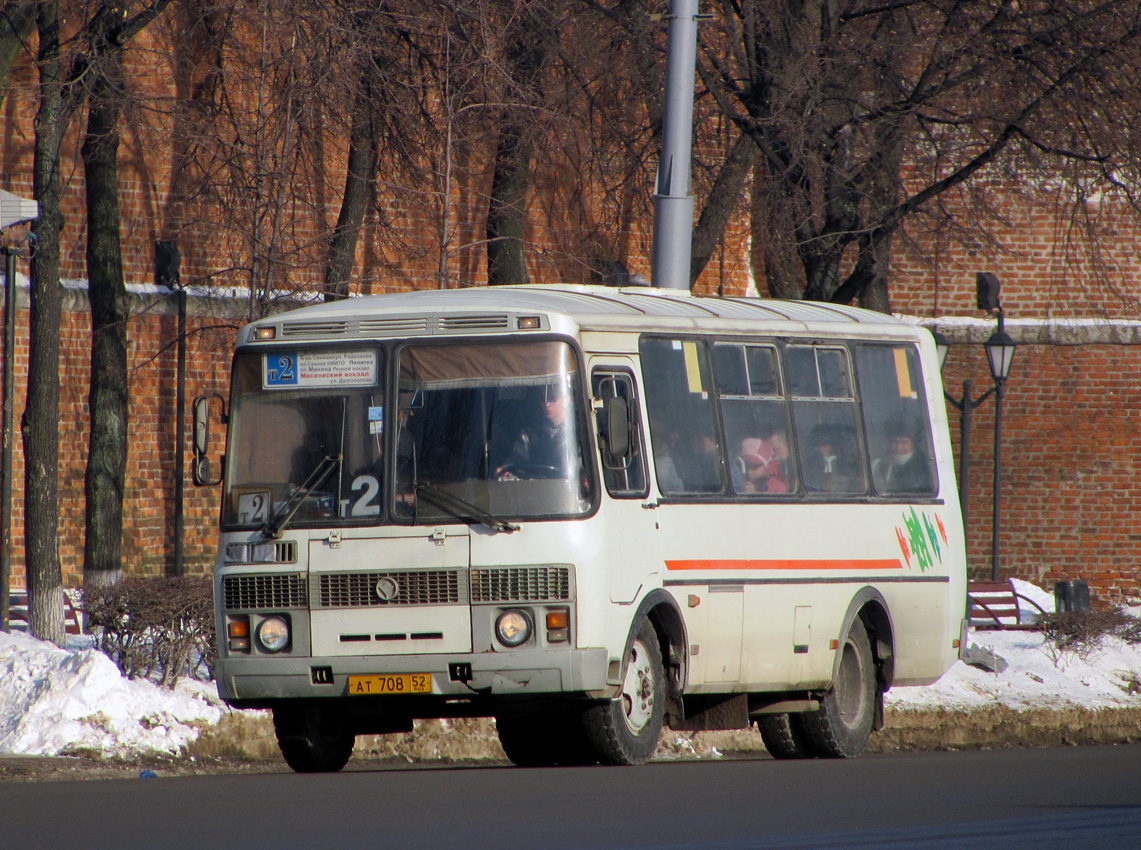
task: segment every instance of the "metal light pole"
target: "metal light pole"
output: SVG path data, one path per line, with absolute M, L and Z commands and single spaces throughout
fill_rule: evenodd
M 0 630 L 9 631 L 9 604 L 11 565 L 11 512 L 13 416 L 15 348 L 15 315 L 17 307 L 17 294 L 15 278 L 15 258 L 21 255 L 17 248 L 4 245 L 0 251 L 5 256 L 3 380 L 2 445 L 2 469 L 0 473 Z M 0 232 L 17 224 L 35 221 L 39 216 L 38 202 L 19 197 L 5 190 L 0 190 Z
M 994 385 L 977 398 L 972 398 L 973 381 L 963 381 L 963 397 L 957 400 L 944 389 L 945 400 L 960 411 L 960 449 L 959 496 L 964 532 L 968 530 L 969 490 L 969 446 L 973 411 L 993 393 L 996 397 L 993 503 L 992 511 L 992 580 L 998 580 L 1001 483 L 1001 440 L 1002 412 L 1005 384 L 1009 375 L 1016 345 L 1004 330 L 1004 314 L 1000 302 L 1000 282 L 996 275 L 989 273 L 977 273 L 976 278 L 978 308 L 996 316 L 998 324 L 997 330 L 984 345 Z M 933 331 L 941 371 L 950 345 L 943 334 Z
M 11 568 L 11 539 L 12 455 L 14 379 L 15 315 L 17 293 L 15 283 L 15 259 L 18 253 L 16 249 L 4 245 L 1 250 L 5 258 L 4 309 L 5 313 L 4 336 L 2 428 L 3 433 L 2 458 L 3 467 L 0 471 L 0 631 L 9 631 L 9 603 Z
M 668 48 L 662 134 L 663 138 L 654 196 L 654 229 L 651 262 L 651 282 L 654 287 L 688 290 L 692 249 L 692 232 L 694 199 L 690 192 L 691 159 L 698 9 L 698 0 L 671 0 L 669 10 Z

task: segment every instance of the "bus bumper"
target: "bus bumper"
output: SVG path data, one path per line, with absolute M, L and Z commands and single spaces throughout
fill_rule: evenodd
M 224 658 L 217 661 L 216 678 L 221 698 L 229 703 L 290 698 L 341 697 L 349 695 L 349 676 L 409 673 L 427 673 L 432 675 L 432 695 L 445 697 L 498 696 L 581 693 L 606 689 L 608 654 L 605 648 L 549 649 L 473 654 L 397 656 L 349 656 L 305 658 L 287 657 Z

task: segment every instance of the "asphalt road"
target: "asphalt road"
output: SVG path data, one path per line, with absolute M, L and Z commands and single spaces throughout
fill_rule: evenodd
M 656 763 L 632 769 L 594 768 L 527 770 L 508 767 L 363 770 L 316 776 L 278 774 L 0 784 L 0 848 L 98 848 L 173 850 L 180 848 L 466 848 L 561 850 L 565 848 L 894 848 L 1141 848 L 1141 745 L 1034 750 L 1012 750 L 867 756 L 851 761 L 776 762 L 771 759 Z

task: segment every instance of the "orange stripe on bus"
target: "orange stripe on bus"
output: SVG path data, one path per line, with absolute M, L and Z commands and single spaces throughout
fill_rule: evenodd
M 860 559 L 816 560 L 785 559 L 769 560 L 711 560 L 669 560 L 665 562 L 668 570 L 723 570 L 728 571 L 751 570 L 784 570 L 807 571 L 830 570 L 891 570 L 902 569 L 903 565 L 899 559 Z

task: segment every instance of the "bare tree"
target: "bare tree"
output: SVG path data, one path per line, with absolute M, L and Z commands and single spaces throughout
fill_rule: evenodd
M 524 247 L 528 190 L 530 186 L 536 119 L 534 109 L 542 99 L 541 77 L 556 29 L 556 7 L 545 0 L 533 0 L 504 9 L 506 20 L 503 30 L 503 68 L 505 80 L 505 104 L 500 114 L 486 227 L 487 243 L 488 285 L 529 283 Z
M 103 2 L 92 24 L 92 60 L 84 82 L 88 88 L 88 121 L 81 152 L 85 170 L 87 237 L 86 254 L 92 324 L 91 373 L 89 395 L 90 436 L 85 481 L 85 523 L 84 584 L 101 585 L 117 582 L 121 574 L 123 507 L 129 429 L 127 347 L 127 324 L 129 313 L 120 242 L 119 178 L 118 174 L 119 118 L 126 95 L 122 56 L 125 43 L 159 15 L 172 0 L 158 0 L 138 16 L 124 21 L 118 2 Z
M 63 138 L 71 118 L 85 93 L 81 85 L 109 52 L 116 52 L 159 13 L 171 0 L 159 0 L 128 17 L 118 5 L 99 4 L 65 56 L 61 39 L 61 5 L 53 0 L 45 0 L 37 5 L 39 92 L 33 162 L 34 193 L 41 213 L 32 229 L 36 247 L 32 261 L 27 405 L 21 426 L 25 457 L 25 532 L 31 630 L 37 637 L 63 644 L 64 632 L 61 567 L 58 550 L 58 482 L 59 332 L 61 315 L 60 264 L 60 234 L 62 229 L 60 159 Z
M 768 2 L 722 0 L 716 24 L 702 27 L 702 77 L 721 109 L 758 145 L 758 187 L 766 198 L 753 208 L 767 217 L 766 269 L 771 291 L 801 290 L 805 298 L 846 302 L 853 300 L 888 310 L 887 279 L 892 240 L 914 214 L 940 215 L 933 200 L 951 191 L 967 191 L 968 184 L 1002 163 L 1050 161 L 1055 174 L 1065 174 L 1068 162 L 1111 183 L 1137 171 L 1129 140 L 1135 123 L 1137 88 L 1129 83 L 1141 33 L 1141 8 L 1134 2 L 1082 0 L 1014 4 L 1000 0 L 966 2 L 827 0 Z M 1110 114 L 1125 120 L 1112 130 Z

